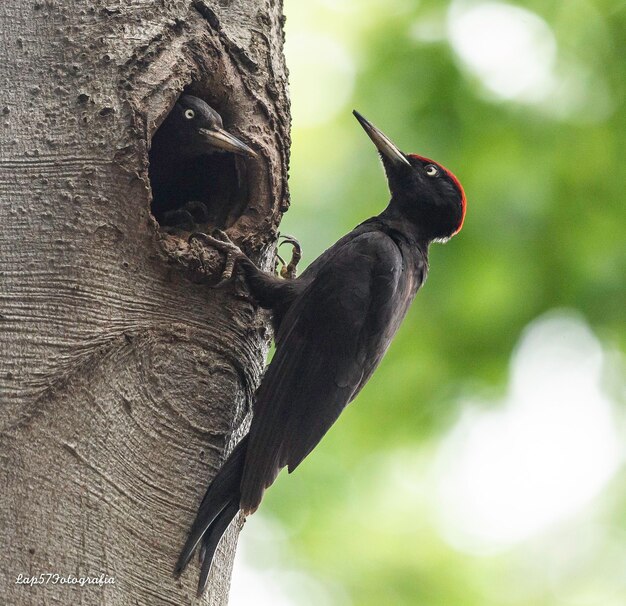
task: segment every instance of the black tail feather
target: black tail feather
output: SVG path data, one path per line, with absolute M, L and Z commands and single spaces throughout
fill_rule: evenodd
M 203 549 L 205 555 L 204 560 L 209 568 L 216 547 L 219 539 L 239 509 L 240 493 L 240 486 L 247 445 L 247 435 L 237 445 L 209 486 L 201 503 L 186 541 L 178 559 L 175 570 L 176 576 L 180 575 L 189 562 L 196 548 L 206 532 L 207 540 Z M 219 529 L 227 518 L 226 526 L 218 533 Z M 215 542 L 212 553 L 209 548 Z M 233 514 L 232 509 L 236 508 Z
M 239 511 L 239 504 L 238 500 L 233 500 L 226 506 L 213 522 L 203 537 L 201 551 L 201 569 L 199 578 L 197 595 L 201 596 L 206 587 L 208 577 L 217 547 L 223 535 L 230 524 Z

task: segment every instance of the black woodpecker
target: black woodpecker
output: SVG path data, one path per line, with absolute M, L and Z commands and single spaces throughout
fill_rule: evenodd
M 199 199 L 198 183 L 201 179 L 202 166 L 197 164 L 197 160 L 212 154 L 225 152 L 252 157 L 256 155 L 250 147 L 224 129 L 221 116 L 203 100 L 191 95 L 182 95 L 155 134 L 153 138 L 149 154 L 150 164 L 150 178 L 153 195 L 152 212 L 161 225 L 175 224 L 189 215 L 204 214 L 203 201 Z M 191 217 L 202 222 L 202 217 Z
M 179 575 L 188 563 L 196 547 L 200 544 L 201 570 L 198 591 L 202 594 L 218 542 L 239 510 L 248 515 L 257 509 L 264 493 L 285 466 L 291 473 L 319 442 L 349 402 L 353 400 L 372 375 L 389 346 L 416 293 L 426 278 L 430 242 L 446 240 L 460 231 L 464 220 L 467 199 L 457 177 L 438 163 L 421 156 L 404 154 L 386 135 L 355 111 L 354 115 L 379 151 L 392 196 L 384 212 L 361 223 L 315 260 L 299 277 L 288 281 L 260 271 L 223 233 L 191 235 L 225 252 L 237 265 L 258 305 L 271 310 L 275 331 L 276 351 L 256 394 L 250 431 L 235 448 L 207 489 L 176 566 Z

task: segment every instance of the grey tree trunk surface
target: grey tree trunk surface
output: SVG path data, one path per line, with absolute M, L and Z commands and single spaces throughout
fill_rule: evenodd
M 1 604 L 74 605 L 226 604 L 238 528 L 231 529 L 222 543 L 205 597 L 194 597 L 198 570 L 194 561 L 179 581 L 172 576 L 176 558 L 203 492 L 225 456 L 246 429 L 246 418 L 261 374 L 269 336 L 266 317 L 259 313 L 240 281 L 215 290 L 207 284 L 218 277 L 224 256 L 161 231 L 150 212 L 148 149 L 152 135 L 184 87 L 221 111 L 226 127 L 249 143 L 260 155 L 239 168 L 247 200 L 227 226 L 229 235 L 265 268 L 273 263 L 277 224 L 288 205 L 287 178 L 289 115 L 283 50 L 281 0 L 2 0 L 0 5 L 1 88 L 0 107 L 0 455 Z M 95 578 L 114 582 L 79 585 L 72 579 Z

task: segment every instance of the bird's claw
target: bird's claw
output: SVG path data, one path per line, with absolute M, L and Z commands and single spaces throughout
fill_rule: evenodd
M 187 202 L 179 208 L 165 212 L 161 217 L 160 222 L 166 229 L 179 231 L 194 232 L 209 222 L 209 211 L 205 203 L 196 200 L 192 200 Z
M 205 245 L 215 248 L 226 255 L 226 261 L 219 281 L 211 287 L 218 288 L 232 279 L 235 265 L 238 259 L 245 258 L 245 255 L 237 245 L 232 242 L 226 233 L 218 229 L 214 229 L 211 235 L 200 232 L 196 232 L 191 234 L 188 239 L 188 243 L 191 244 L 196 240 L 201 242 Z
M 196 223 L 193 215 L 185 208 L 181 208 L 174 210 L 165 212 L 162 217 L 161 223 L 166 228 L 171 230 L 194 231 Z
M 280 275 L 285 279 L 295 279 L 297 275 L 297 267 L 302 255 L 302 249 L 300 244 L 294 237 L 287 235 L 279 235 L 279 247 L 285 244 L 290 244 L 292 247 L 292 253 L 291 260 L 286 264 L 283 258 L 277 253 L 277 257 L 282 264 L 280 271 Z
M 204 224 L 208 223 L 210 219 L 209 210 L 206 204 L 198 200 L 189 200 L 182 208 L 191 214 L 196 224 Z

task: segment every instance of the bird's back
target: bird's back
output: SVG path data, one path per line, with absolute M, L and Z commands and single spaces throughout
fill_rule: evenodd
M 387 233 L 378 221 L 372 220 L 359 226 L 323 254 L 300 278 L 304 286 L 285 315 L 276 338 L 276 353 L 258 390 L 241 488 L 242 492 L 241 507 L 252 512 L 260 502 L 264 489 L 271 484 L 282 467 L 287 466 L 291 472 L 318 443 L 348 403 L 353 399 L 368 380 L 385 353 L 423 278 L 425 265 L 420 252 L 396 234 Z

